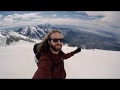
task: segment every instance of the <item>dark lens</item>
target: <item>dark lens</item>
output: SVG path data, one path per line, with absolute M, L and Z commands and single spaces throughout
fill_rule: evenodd
M 63 42 L 63 38 L 60 39 L 54 38 L 50 40 L 53 40 L 54 43 L 57 43 L 59 39 L 60 42 Z
M 54 43 L 58 42 L 58 39 L 52 39 Z
M 63 39 L 59 39 L 61 43 L 62 41 L 63 43 Z

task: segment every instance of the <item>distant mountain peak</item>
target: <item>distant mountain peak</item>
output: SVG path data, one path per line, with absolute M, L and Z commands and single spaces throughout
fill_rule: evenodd
M 114 34 L 107 32 L 101 32 L 105 34 L 106 35 L 100 34 L 89 32 L 84 31 L 77 27 L 68 25 L 57 25 L 45 24 L 41 24 L 39 25 L 28 25 L 27 27 L 27 25 L 21 28 L 21 27 L 16 30 L 14 31 L 16 32 L 8 31 L 10 32 L 5 31 L 1 31 L 0 38 L 5 37 L 10 38 L 8 37 L 12 38 L 8 41 L 12 41 L 13 39 L 17 41 L 18 40 L 22 39 L 28 41 L 33 41 L 33 39 L 40 40 L 41 40 L 52 30 L 56 29 L 62 32 L 64 37 L 64 43 L 66 43 L 70 46 L 76 46 L 87 49 L 98 49 L 109 50 L 120 51 L 120 40 L 118 36 L 117 38 Z M 5 38 L 4 40 L 6 40 Z

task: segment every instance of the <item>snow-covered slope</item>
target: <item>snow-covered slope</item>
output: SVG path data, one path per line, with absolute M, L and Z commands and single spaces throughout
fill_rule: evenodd
M 90 49 L 91 50 L 82 49 L 81 52 L 66 60 L 65 61 L 65 67 L 67 74 L 67 79 L 78 79 L 95 78 L 115 78 L 120 79 L 120 52 L 118 51 L 112 51 L 102 50 L 94 49 L 96 50 Z M 7 47 L 0 47 L 0 78 L 3 79 L 10 78 L 8 79 L 13 79 L 13 78 L 17 79 L 26 78 L 31 79 L 33 75 L 37 69 L 34 58 L 33 47 L 34 43 L 23 41 L 20 40 L 20 41 L 15 44 L 16 45 L 11 45 Z M 70 52 L 76 49 L 76 47 L 69 47 L 66 45 L 62 48 L 65 53 Z
M 6 31 L 4 30 L 0 30 L 0 46 L 4 46 L 9 45 L 14 43 L 14 44 L 20 40 L 22 40 L 30 42 L 35 42 L 38 40 L 34 39 L 30 39 L 29 37 L 19 34 L 18 33 L 13 31 L 13 30 Z

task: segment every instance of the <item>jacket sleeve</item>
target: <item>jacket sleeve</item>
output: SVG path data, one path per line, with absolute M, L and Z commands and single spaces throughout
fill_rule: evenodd
M 65 60 L 66 59 L 67 59 L 74 55 L 74 52 L 69 52 L 71 53 L 66 53 L 65 55 L 65 52 L 63 56 Z
M 31 78 L 34 79 L 51 79 L 51 64 L 52 64 L 49 59 L 50 58 L 41 58 L 40 62 L 38 66 L 38 68 L 33 77 Z

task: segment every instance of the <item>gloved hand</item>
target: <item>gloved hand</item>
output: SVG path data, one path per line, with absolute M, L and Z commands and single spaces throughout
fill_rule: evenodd
M 77 48 L 74 52 L 74 54 L 75 54 L 81 51 L 81 48 Z

